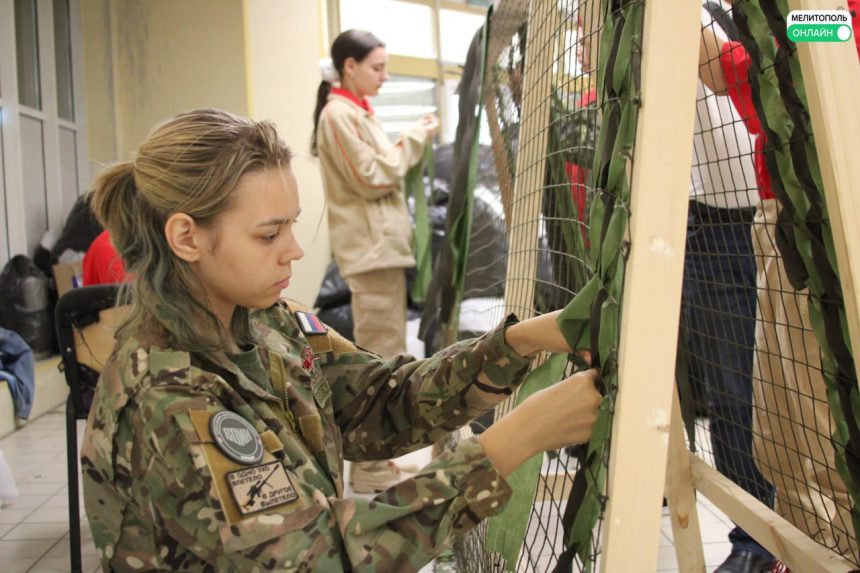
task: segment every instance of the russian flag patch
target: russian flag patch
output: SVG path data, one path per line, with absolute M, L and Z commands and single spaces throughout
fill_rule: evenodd
M 300 311 L 296 311 L 295 316 L 303 333 L 307 335 L 327 334 L 327 329 L 323 323 L 318 319 L 316 315 Z

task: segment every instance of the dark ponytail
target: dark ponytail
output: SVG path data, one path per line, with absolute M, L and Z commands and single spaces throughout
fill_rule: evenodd
M 333 85 L 326 80 L 322 80 L 318 88 L 317 101 L 313 117 L 314 121 L 314 129 L 312 134 L 311 147 L 311 154 L 315 156 L 317 155 L 317 138 L 316 136 L 320 117 L 323 109 L 327 102 L 327 100 Z
M 362 30 L 351 29 L 341 33 L 334 41 L 331 47 L 331 58 L 333 66 L 339 76 L 343 75 L 345 61 L 350 57 L 360 64 L 375 48 L 385 47 L 384 43 L 372 33 Z M 317 156 L 317 132 L 322 111 L 327 102 L 328 97 L 333 85 L 324 79 L 318 89 L 317 102 L 314 114 L 314 128 L 311 143 L 311 153 Z

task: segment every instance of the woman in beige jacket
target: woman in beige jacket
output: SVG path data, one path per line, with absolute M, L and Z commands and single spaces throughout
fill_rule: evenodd
M 415 265 L 412 250 L 412 226 L 402 188 L 406 172 L 419 162 L 438 129 L 436 116 L 426 116 L 391 143 L 367 98 L 377 95 L 388 76 L 387 69 L 388 55 L 382 42 L 368 31 L 349 30 L 336 37 L 331 49 L 331 61 L 324 66 L 314 118 L 315 126 L 311 150 L 319 157 L 325 191 L 332 249 L 340 271 L 350 288 L 355 340 L 358 345 L 388 358 L 406 352 L 406 291 L 405 269 Z M 353 466 L 352 486 L 355 491 L 381 491 L 400 478 L 398 468 L 387 461 Z

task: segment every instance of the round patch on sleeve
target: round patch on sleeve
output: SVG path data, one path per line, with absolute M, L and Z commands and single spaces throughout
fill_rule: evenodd
M 263 458 L 263 447 L 261 437 L 252 424 L 234 412 L 228 411 L 222 411 L 215 414 L 210 420 L 210 431 L 219 449 L 227 456 L 234 461 L 246 465 L 258 464 Z

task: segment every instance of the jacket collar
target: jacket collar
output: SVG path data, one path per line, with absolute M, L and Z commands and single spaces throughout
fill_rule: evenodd
M 371 114 L 375 113 L 369 101 L 366 97 L 361 99 L 352 92 L 348 90 L 338 87 L 332 87 L 330 94 L 338 96 L 348 100 Z

